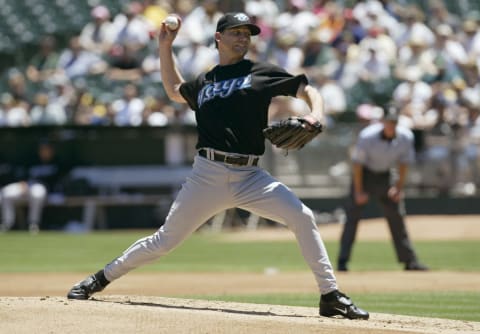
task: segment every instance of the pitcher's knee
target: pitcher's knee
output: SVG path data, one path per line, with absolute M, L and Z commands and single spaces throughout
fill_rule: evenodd
M 308 226 L 312 227 L 316 226 L 315 216 L 313 212 L 309 207 L 303 206 L 302 209 L 295 212 L 291 214 L 289 218 L 287 219 L 286 224 L 291 230 L 294 230 L 301 226 L 301 227 L 305 227 Z
M 180 244 L 181 240 L 170 235 L 164 232 L 159 230 L 153 234 L 149 237 L 148 236 L 148 241 L 152 250 L 159 256 L 167 254 L 175 248 Z

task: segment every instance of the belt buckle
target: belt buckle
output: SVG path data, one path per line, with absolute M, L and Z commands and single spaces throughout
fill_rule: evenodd
M 229 162 L 227 161 L 229 158 L 233 159 L 237 159 L 242 157 L 239 155 L 233 154 L 229 153 L 231 154 L 225 154 L 224 156 L 224 160 L 223 162 L 228 165 L 235 166 L 242 166 L 242 164 Z

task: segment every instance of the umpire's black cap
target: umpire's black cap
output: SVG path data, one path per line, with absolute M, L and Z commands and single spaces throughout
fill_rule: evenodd
M 250 18 L 245 13 L 239 12 L 234 12 L 230 13 L 227 13 L 222 17 L 218 20 L 216 31 L 219 32 L 223 32 L 224 30 L 236 27 L 243 26 L 247 27 L 250 31 L 252 36 L 260 34 L 261 30 L 258 26 L 252 23 Z
M 399 118 L 399 111 L 395 104 L 391 103 L 389 104 L 388 104 L 383 108 L 384 110 L 383 118 L 381 118 L 385 121 L 398 122 Z

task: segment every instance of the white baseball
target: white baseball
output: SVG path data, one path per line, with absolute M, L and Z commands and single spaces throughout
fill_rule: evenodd
M 178 29 L 179 25 L 179 21 L 177 17 L 172 15 L 170 15 L 166 17 L 164 22 L 168 29 L 173 30 L 174 30 Z

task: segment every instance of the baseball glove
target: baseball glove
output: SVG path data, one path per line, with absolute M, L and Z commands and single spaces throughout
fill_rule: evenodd
M 316 120 L 312 121 L 310 117 L 307 121 L 307 117 L 289 117 L 288 119 L 284 119 L 272 124 L 263 130 L 264 136 L 274 145 L 279 148 L 289 150 L 297 150 L 303 147 L 315 137 L 322 132 L 322 124 Z

